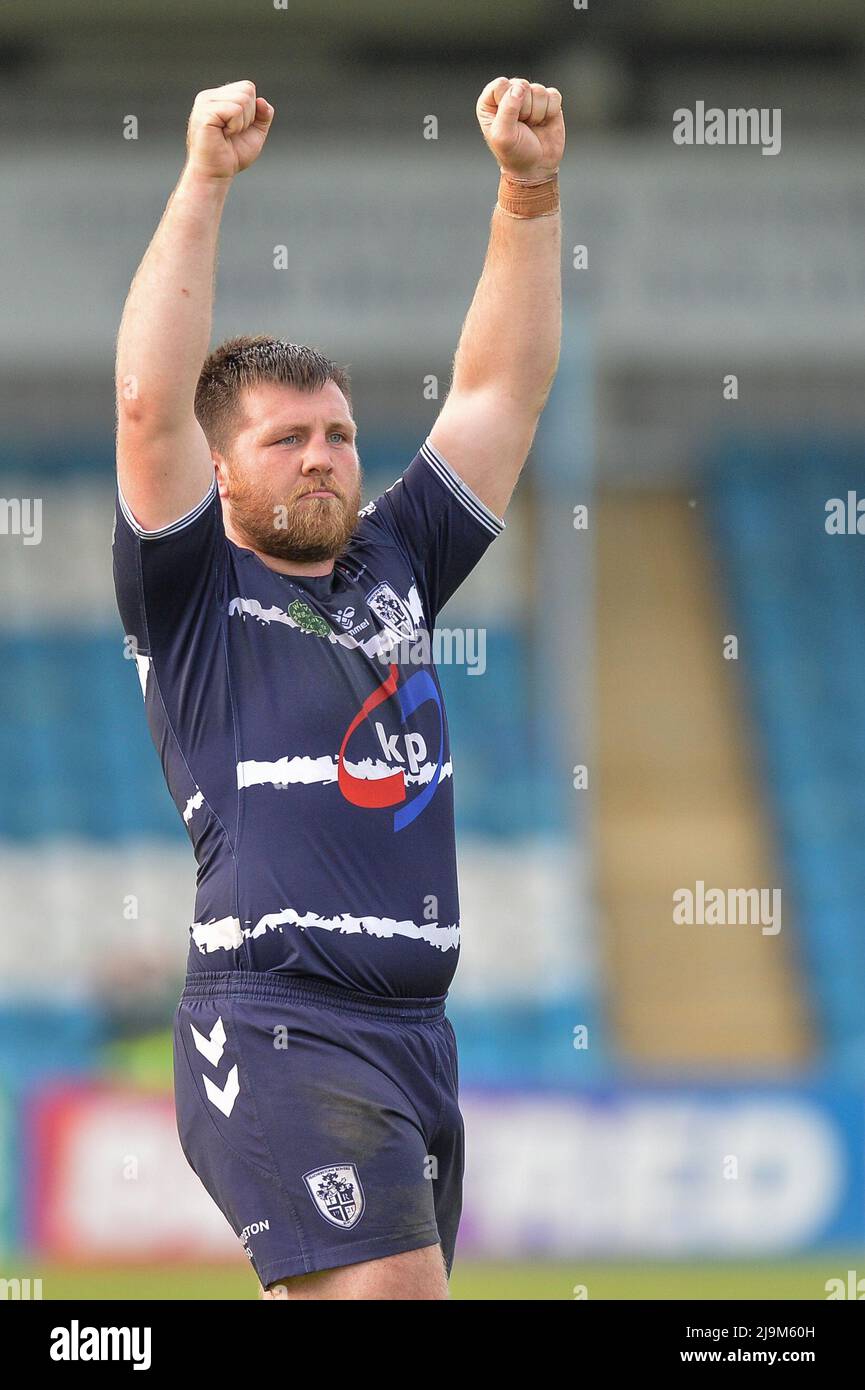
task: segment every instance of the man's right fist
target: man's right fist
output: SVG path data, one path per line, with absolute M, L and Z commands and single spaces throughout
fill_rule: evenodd
M 263 148 L 275 111 L 264 98 L 257 97 L 254 83 L 248 79 L 200 92 L 195 99 L 187 129 L 187 166 L 192 172 L 209 177 L 230 178 L 253 164 Z

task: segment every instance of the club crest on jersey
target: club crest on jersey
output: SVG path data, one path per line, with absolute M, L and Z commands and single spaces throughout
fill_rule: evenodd
M 319 1212 L 329 1223 L 346 1230 L 357 1224 L 364 1212 L 364 1197 L 358 1174 L 354 1164 L 339 1164 L 319 1168 L 304 1175 L 304 1181 Z
M 407 639 L 415 636 L 415 626 L 405 602 L 387 581 L 383 581 L 374 587 L 366 596 L 366 602 L 370 608 L 387 628 L 401 638 Z

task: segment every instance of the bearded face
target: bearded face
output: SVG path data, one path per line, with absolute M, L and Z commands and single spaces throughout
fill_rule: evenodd
M 235 461 L 228 464 L 229 508 L 233 527 L 256 551 L 289 562 L 322 562 L 334 559 L 343 552 L 357 524 L 357 514 L 361 504 L 362 480 L 360 468 L 346 489 L 331 476 L 308 476 L 300 478 L 295 489 L 287 496 L 282 495 L 264 480 L 249 476 L 249 471 Z
M 224 454 L 215 455 L 226 522 L 236 542 L 283 563 L 321 565 L 332 561 L 344 550 L 356 526 L 361 499 L 362 471 L 356 447 L 356 428 L 346 398 L 332 380 L 313 392 L 278 383 L 266 382 L 244 392 L 232 439 Z

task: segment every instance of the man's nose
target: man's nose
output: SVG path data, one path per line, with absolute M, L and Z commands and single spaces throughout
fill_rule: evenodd
M 310 442 L 304 451 L 302 463 L 302 471 L 306 472 L 321 471 L 331 472 L 333 468 L 330 456 L 330 449 L 324 440 Z

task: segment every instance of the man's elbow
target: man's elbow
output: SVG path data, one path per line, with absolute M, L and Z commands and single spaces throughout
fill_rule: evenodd
M 527 370 L 513 377 L 507 386 L 508 394 L 514 402 L 519 404 L 524 412 L 540 416 L 548 401 L 558 370 L 558 353 L 555 361 L 542 371 Z
M 139 439 L 161 439 L 174 434 L 185 425 L 192 409 L 186 406 L 179 408 L 173 402 L 170 406 L 159 401 L 145 400 L 137 395 L 125 396 L 122 390 L 118 390 L 116 398 L 117 431 Z
M 538 398 L 537 411 L 539 417 L 542 413 L 546 406 L 554 384 L 556 376 L 555 370 L 548 379 L 542 389 Z
M 532 417 L 537 421 L 545 409 L 555 381 L 556 374 L 555 370 L 550 374 L 545 376 L 538 382 L 525 379 L 514 387 L 512 394 L 515 403 L 519 405 L 523 413 Z

